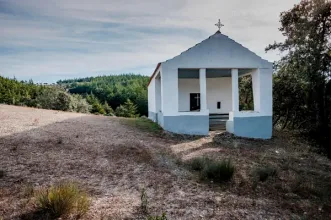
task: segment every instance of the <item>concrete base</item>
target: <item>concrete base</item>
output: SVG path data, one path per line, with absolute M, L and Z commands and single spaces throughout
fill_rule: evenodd
M 163 113 L 162 112 L 158 112 L 156 116 L 157 118 L 157 122 L 162 128 L 164 124 L 163 119 Z
M 234 130 L 233 121 L 228 120 L 226 123 L 226 131 L 230 133 L 234 133 Z
M 204 116 L 198 115 L 200 116 L 190 116 L 184 115 L 186 116 L 163 116 L 163 125 L 161 125 L 164 129 L 171 132 L 180 134 L 197 135 L 208 135 L 209 131 L 209 117 L 208 115 Z
M 157 118 L 157 114 L 153 112 L 150 112 L 149 110 L 148 114 L 148 118 L 153 121 L 156 122 Z
M 259 117 L 235 117 L 234 116 L 233 121 L 228 121 L 226 125 L 226 127 L 227 131 L 236 135 L 237 136 L 250 138 L 269 139 L 272 137 L 272 116 L 261 116 Z

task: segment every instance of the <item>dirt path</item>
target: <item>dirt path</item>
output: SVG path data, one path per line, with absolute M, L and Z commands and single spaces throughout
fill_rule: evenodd
M 73 180 L 78 182 L 87 189 L 92 198 L 92 206 L 85 219 L 138 219 L 139 212 L 141 189 L 146 188 L 149 199 L 149 212 L 154 215 L 166 212 L 169 219 L 290 219 L 294 217 L 298 217 L 297 212 L 282 208 L 277 199 L 267 196 L 256 196 L 250 193 L 243 193 L 237 190 L 245 179 L 243 176 L 224 187 L 199 182 L 194 175 L 176 163 L 176 155 L 184 160 L 199 154 L 224 155 L 225 149 L 217 147 L 213 137 L 200 138 L 195 140 L 180 140 L 166 136 L 158 136 L 121 123 L 125 119 L 36 109 L 29 108 L 0 105 L 0 169 L 4 170 L 5 176 L 0 179 L 0 219 L 20 219 L 21 214 L 28 213 L 33 209 L 29 200 L 24 194 L 24 188 L 31 185 L 36 188 L 54 183 L 63 180 Z M 233 151 L 238 155 L 238 148 Z

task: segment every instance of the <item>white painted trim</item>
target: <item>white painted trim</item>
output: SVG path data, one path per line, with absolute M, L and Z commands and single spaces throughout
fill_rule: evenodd
M 232 111 L 234 112 L 238 112 L 239 110 L 239 99 L 238 78 L 238 69 L 231 69 L 232 87 Z
M 253 117 L 270 116 L 272 116 L 272 115 L 260 112 L 254 111 L 240 111 L 235 113 L 233 112 L 229 112 L 229 119 L 232 120 L 233 120 L 233 117 L 240 117 L 244 118 Z
M 178 114 L 176 115 L 181 116 L 186 116 L 184 115 L 192 116 L 196 116 L 194 115 L 198 116 L 201 115 L 199 116 L 204 115 L 204 116 L 208 115 L 209 117 L 209 111 L 208 109 L 204 111 L 188 112 L 178 112 Z M 177 116 L 175 115 L 165 115 L 168 116 Z
M 201 105 L 200 108 L 202 112 L 205 112 L 207 109 L 207 99 L 206 90 L 207 92 L 206 83 L 206 69 L 200 69 L 199 71 L 199 75 L 200 91 L 200 101 Z

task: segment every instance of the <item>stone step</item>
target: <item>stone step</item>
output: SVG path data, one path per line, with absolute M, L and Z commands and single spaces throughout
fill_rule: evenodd
M 229 118 L 229 115 L 209 115 L 209 118 Z
M 226 126 L 224 125 L 214 125 L 210 126 L 209 130 L 213 131 L 220 130 L 226 130 Z
M 225 121 L 209 121 L 209 124 L 212 125 L 225 125 L 227 120 L 223 120 Z

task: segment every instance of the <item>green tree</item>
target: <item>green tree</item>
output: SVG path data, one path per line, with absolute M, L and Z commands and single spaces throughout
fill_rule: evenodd
M 82 96 L 78 95 L 72 95 L 65 91 L 62 87 L 56 86 L 43 86 L 34 84 L 32 80 L 27 82 L 23 81 L 18 81 L 15 79 L 11 79 L 5 78 L 0 76 L 0 103 L 19 105 L 23 105 L 33 107 L 66 111 L 89 112 L 90 106 L 87 102 Z
M 254 108 L 253 95 L 252 82 L 252 78 L 249 74 L 249 76 L 244 76 L 239 78 L 239 106 L 240 110 L 253 110 Z
M 278 49 L 285 54 L 276 66 L 276 78 L 274 96 L 276 96 L 275 107 L 275 114 L 278 121 L 283 121 L 283 127 L 290 127 L 297 126 L 305 129 L 315 135 L 315 139 L 324 146 L 331 146 L 330 129 L 330 91 L 329 91 L 331 67 L 331 45 L 330 41 L 331 37 L 331 2 L 324 0 L 303 0 L 288 11 L 281 13 L 280 19 L 281 25 L 280 30 L 285 37 L 285 41 L 269 45 L 266 50 L 273 50 Z M 329 154 L 331 157 L 331 149 L 329 148 Z
M 54 105 L 54 109 L 63 111 L 67 111 L 71 110 L 71 105 L 72 99 L 71 95 L 63 91 L 61 91 L 57 93 L 57 99 L 55 104 Z
M 91 105 L 91 113 L 98 114 L 106 114 L 106 112 L 100 102 L 92 92 L 91 94 L 86 97 L 87 102 Z
M 92 104 L 91 113 L 100 114 L 106 114 L 106 113 L 102 106 L 99 102 L 96 102 Z
M 106 101 L 103 106 L 103 108 L 105 111 L 107 115 L 113 115 L 114 113 L 114 111 L 111 107 L 111 105 L 110 107 Z
M 132 118 L 140 116 L 137 113 L 137 107 L 133 102 L 128 99 L 127 100 L 124 104 L 117 107 L 115 112 L 116 116 L 123 117 L 127 117 Z
M 106 103 L 113 109 L 115 109 L 126 102 L 127 99 L 130 99 L 137 107 L 137 112 L 141 115 L 146 115 L 147 117 L 148 111 L 147 86 L 150 77 L 145 76 L 130 74 L 124 74 L 122 75 L 114 75 L 106 76 L 90 77 L 78 79 L 61 80 L 56 83 L 62 87 L 68 89 L 70 93 L 79 94 L 86 97 L 88 102 L 92 105 L 94 103 L 93 99 L 97 99 L 101 103 Z
M 77 94 L 73 94 L 72 97 L 71 106 L 71 110 L 74 111 L 82 113 L 86 113 L 90 112 L 91 107 L 87 101 L 82 96 Z

